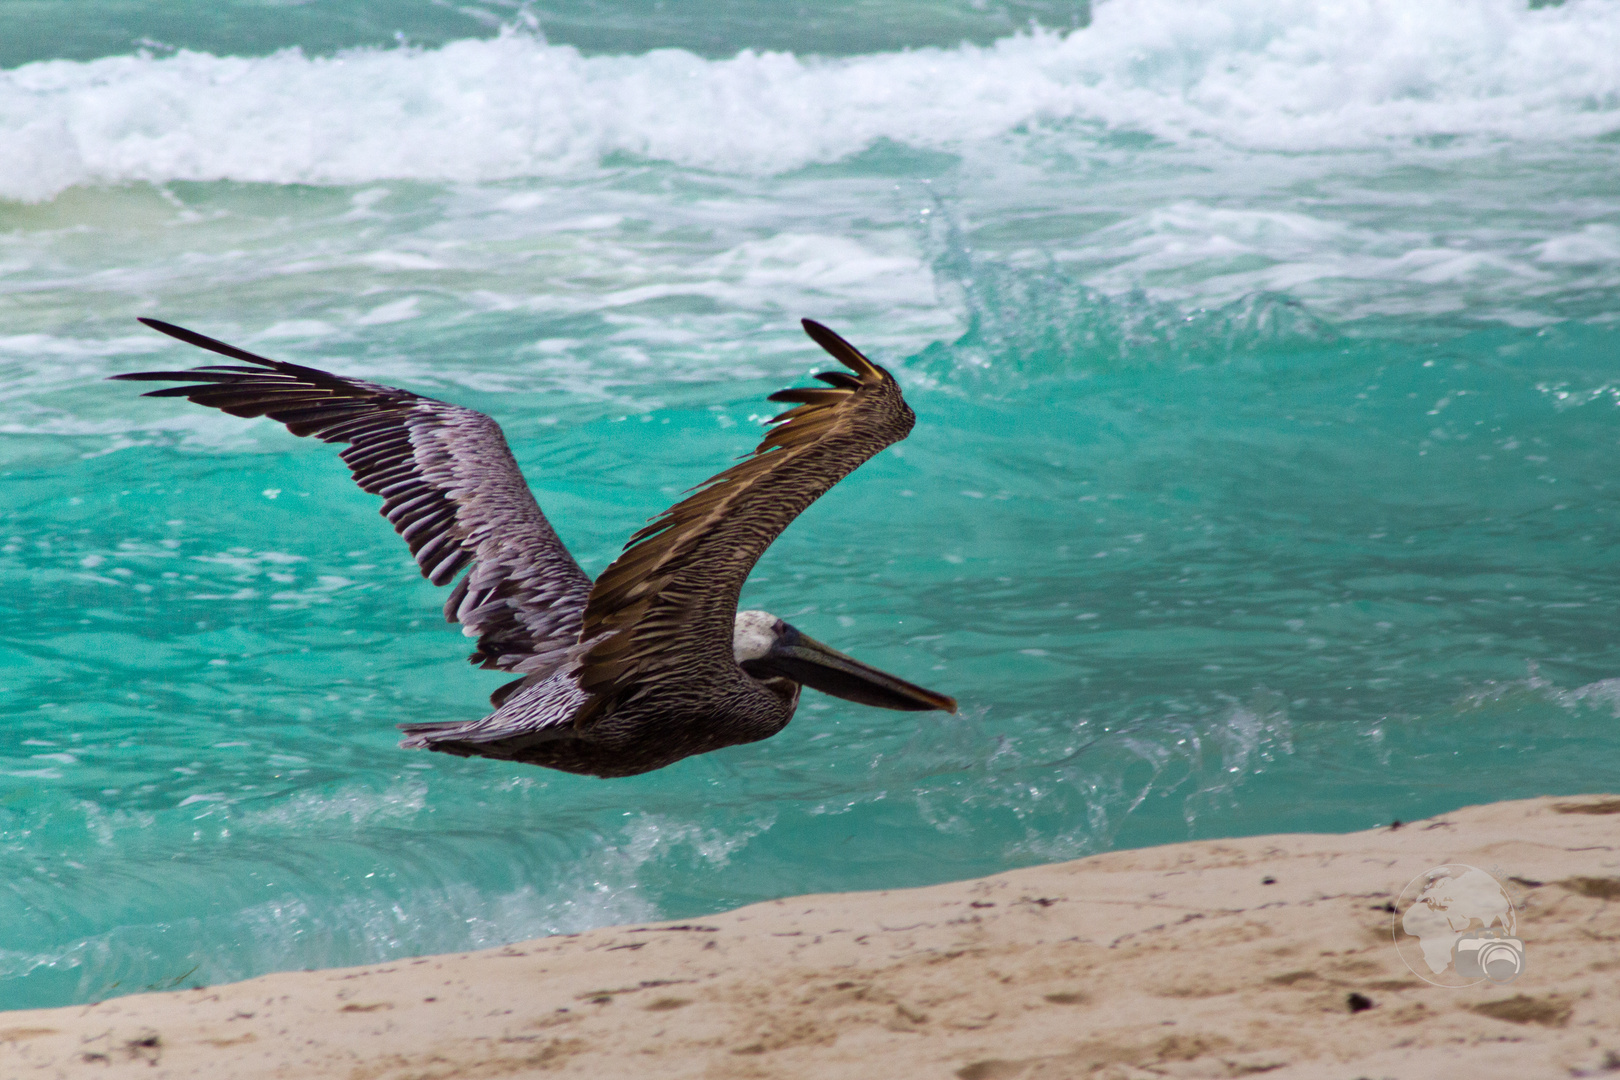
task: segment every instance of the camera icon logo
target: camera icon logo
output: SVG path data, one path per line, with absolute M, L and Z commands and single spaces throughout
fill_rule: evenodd
M 1438 986 L 1459 987 L 1488 982 L 1500 985 L 1514 981 L 1525 970 L 1525 945 L 1516 934 L 1516 907 L 1506 889 L 1491 874 L 1467 864 L 1448 864 L 1427 870 L 1406 886 L 1393 908 L 1391 932 L 1397 950 L 1413 973 Z
M 1472 931 L 1462 935 L 1453 947 L 1452 965 L 1458 977 L 1473 979 L 1486 979 L 1503 985 L 1516 977 L 1524 968 L 1524 948 L 1522 940 L 1508 935 L 1506 931 L 1498 929 Z

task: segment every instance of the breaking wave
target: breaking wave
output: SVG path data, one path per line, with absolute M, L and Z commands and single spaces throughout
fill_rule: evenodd
M 1325 5 L 1298 0 L 1262 0 L 1212 7 L 1189 0 L 1117 0 L 1099 5 L 1091 27 L 1066 34 L 1042 30 L 983 45 L 835 59 L 745 51 L 727 60 L 708 60 L 680 50 L 593 58 L 520 30 L 432 49 L 359 49 L 321 58 L 290 50 L 255 59 L 194 53 L 32 63 L 0 74 L 0 198 L 44 200 L 73 185 L 186 180 L 343 184 L 389 179 L 461 181 L 586 174 L 617 154 L 721 172 L 764 176 L 846 157 L 882 140 L 952 152 L 1036 128 L 1077 130 L 1082 138 L 1124 129 L 1172 141 L 1212 139 L 1253 149 L 1308 150 L 1364 147 L 1395 140 L 1559 140 L 1605 136 L 1620 128 L 1620 21 L 1603 0 L 1530 10 L 1519 0 L 1440 0 L 1420 5 L 1374 0 Z

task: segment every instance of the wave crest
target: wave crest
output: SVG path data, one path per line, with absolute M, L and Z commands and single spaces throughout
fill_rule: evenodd
M 1531 11 L 1519 0 L 1440 0 L 1420 5 L 1381 0 L 1322 5 L 1296 0 L 1251 0 L 1214 9 L 1190 0 L 1117 0 L 1099 6 L 1092 27 L 1067 34 L 1039 31 L 994 43 L 827 60 L 753 51 L 715 62 L 675 49 L 631 57 L 589 57 L 521 31 L 429 49 L 360 49 L 325 58 L 288 51 L 257 59 L 193 53 L 34 63 L 0 74 L 0 197 L 38 201 L 76 184 L 185 180 L 350 184 L 382 179 L 480 181 L 589 172 L 612 154 L 628 154 L 697 169 L 761 176 L 846 157 L 882 139 L 952 152 L 1038 124 L 1140 130 L 1171 141 L 1211 138 L 1246 147 L 1295 150 L 1363 146 L 1393 139 L 1481 136 L 1541 140 L 1602 135 L 1620 126 L 1620 22 L 1602 0 Z

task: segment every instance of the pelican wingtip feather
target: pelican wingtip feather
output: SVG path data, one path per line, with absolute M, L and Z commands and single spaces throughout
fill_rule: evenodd
M 801 320 L 801 324 L 806 333 L 829 354 L 862 377 L 889 378 L 888 373 L 869 359 L 840 335 L 813 319 L 806 318 Z

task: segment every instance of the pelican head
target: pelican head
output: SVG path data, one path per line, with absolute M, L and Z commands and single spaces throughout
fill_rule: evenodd
M 866 705 L 905 711 L 944 710 L 955 714 L 958 705 L 954 699 L 927 690 L 862 663 L 807 636 L 780 618 L 763 611 L 740 611 L 736 617 L 734 633 L 735 660 L 750 675 L 759 679 L 784 678 L 827 694 Z

